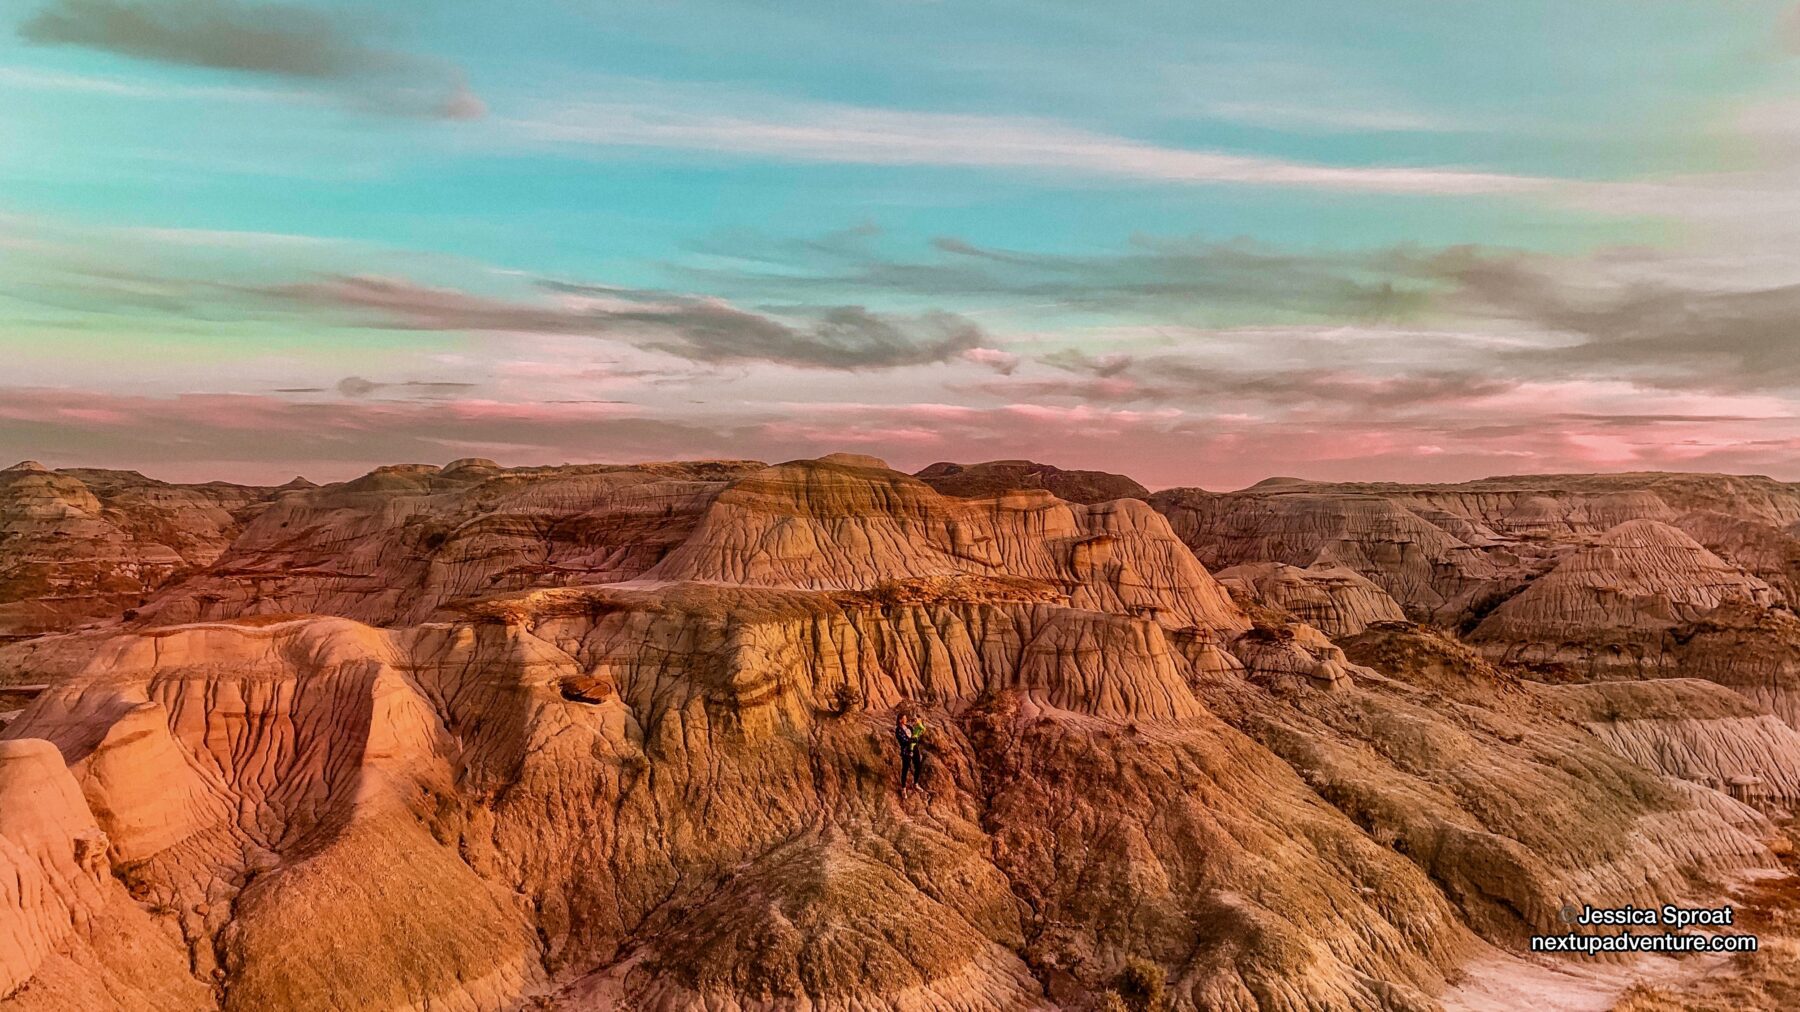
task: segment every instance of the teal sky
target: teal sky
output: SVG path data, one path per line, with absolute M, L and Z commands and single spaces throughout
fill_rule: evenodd
M 774 459 L 854 448 L 900 464 L 1022 456 L 1130 472 L 1150 484 L 1242 485 L 1271 473 L 1408 479 L 1567 469 L 1697 468 L 1800 475 L 1793 320 L 1799 320 L 1800 24 L 1790 4 L 1634 2 L 1476 4 L 610 3 L 255 3 L 248 0 L 32 0 L 0 5 L 0 387 L 0 452 L 57 466 L 128 466 L 166 478 L 341 479 L 380 463 L 482 454 L 511 464 L 723 455 Z

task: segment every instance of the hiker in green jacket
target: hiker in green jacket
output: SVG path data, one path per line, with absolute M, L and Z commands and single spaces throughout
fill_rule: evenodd
M 894 733 L 899 754 L 901 770 L 899 790 L 903 796 L 907 788 L 907 779 L 913 768 L 915 750 L 911 727 L 904 714 L 896 712 L 895 718 Z
M 924 777 L 927 727 L 922 716 L 915 716 L 911 724 L 903 724 L 907 744 L 902 753 L 902 764 L 901 789 L 903 794 L 907 789 L 909 774 L 912 788 L 924 789 Z

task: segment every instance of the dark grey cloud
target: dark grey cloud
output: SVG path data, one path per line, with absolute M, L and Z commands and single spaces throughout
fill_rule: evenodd
M 1402 246 L 1348 251 L 1283 249 L 1248 241 L 1137 238 L 1119 253 L 1080 255 L 1012 251 L 945 236 L 920 253 L 902 256 L 882 247 L 879 232 L 866 227 L 806 240 L 771 240 L 741 233 L 715 238 L 697 249 L 708 257 L 704 266 L 676 266 L 704 287 L 772 296 L 812 290 L 999 302 L 1019 311 L 1083 312 L 1134 322 L 1200 327 L 1318 323 L 1405 323 L 1538 339 L 1529 350 L 1459 348 L 1457 370 L 1497 379 L 1615 378 L 1657 386 L 1732 391 L 1800 387 L 1800 284 L 1729 288 L 1651 250 L 1611 251 L 1584 258 L 1531 255 L 1499 248 Z M 1084 363 L 1069 351 L 1040 360 L 1096 378 L 1127 378 L 1127 365 L 1113 358 Z M 1147 396 L 1158 377 L 1142 375 L 1138 393 Z M 1429 397 L 1430 384 L 1411 384 L 1406 391 Z M 1103 388 L 1122 395 L 1119 383 Z
M 1503 355 L 1503 367 L 1625 378 L 1668 388 L 1723 390 L 1763 390 L 1800 386 L 1800 284 L 1723 290 L 1695 283 L 1642 279 L 1601 283 L 1571 279 L 1567 264 L 1541 258 L 1509 257 L 1472 259 L 1445 273 L 1458 284 L 1457 302 L 1460 307 L 1575 338 L 1570 344 Z
M 424 393 L 428 395 L 447 395 L 474 388 L 477 384 L 467 382 L 427 381 L 381 382 L 369 380 L 359 376 L 348 376 L 336 383 L 336 390 L 345 397 L 360 398 L 387 389 L 397 389 Z
M 1325 368 L 1258 369 L 1253 367 L 1205 365 L 1173 355 L 1136 356 L 1117 354 L 1094 357 L 1077 351 L 1063 351 L 1041 357 L 1039 361 L 1073 375 L 986 384 L 983 389 L 1004 395 L 1065 397 L 1100 403 L 1202 403 L 1237 398 L 1261 400 L 1290 407 L 1321 402 L 1351 412 L 1388 412 L 1449 404 L 1498 395 L 1517 388 L 1521 380 L 1488 374 L 1481 369 L 1413 371 L 1389 375 Z
M 358 314 L 360 325 L 401 329 L 564 334 L 614 338 L 693 361 L 712 364 L 763 362 L 851 371 L 943 362 L 982 345 L 983 334 L 973 323 L 951 314 L 931 313 L 902 317 L 879 314 L 858 306 L 803 306 L 783 310 L 781 315 L 748 310 L 714 299 L 545 280 L 540 287 L 559 294 L 589 297 L 586 301 L 536 302 L 491 298 L 454 289 L 428 287 L 399 279 L 363 276 L 336 276 L 317 281 L 252 289 L 255 295 L 293 305 Z
M 576 316 L 590 325 L 647 326 L 663 333 L 638 343 L 695 361 L 719 363 L 761 361 L 839 369 L 877 368 L 942 362 L 982 345 L 983 334 L 975 324 L 955 315 L 936 311 L 903 318 L 874 313 L 861 306 L 800 307 L 788 311 L 794 322 L 746 310 L 718 300 L 651 292 L 623 292 L 615 288 L 546 281 L 541 286 L 560 293 L 641 300 L 639 307 L 576 310 Z
M 953 236 L 935 239 L 924 256 L 901 257 L 877 248 L 878 231 L 864 227 L 815 239 L 771 240 L 740 234 L 718 237 L 695 248 L 710 258 L 706 266 L 673 265 L 678 270 L 711 288 L 783 294 L 811 290 L 883 292 L 947 299 L 1002 299 L 1063 310 L 1154 315 L 1165 322 L 1203 323 L 1240 317 L 1247 312 L 1339 320 L 1405 319 L 1427 308 L 1441 287 L 1439 277 L 1405 270 L 1413 261 L 1404 251 L 1286 251 L 1245 240 L 1223 242 L 1136 237 L 1124 253 L 1085 255 L 1026 252 L 981 246 Z
M 1064 349 L 1041 356 L 1040 361 L 1067 371 L 1080 373 L 1102 379 L 1113 378 L 1130 369 L 1135 363 L 1135 357 L 1125 354 L 1111 354 L 1095 356 L 1077 349 Z
M 469 88 L 461 71 L 446 62 L 383 48 L 365 41 L 368 26 L 342 13 L 329 13 L 292 3 L 251 3 L 240 0 L 54 0 L 19 25 L 19 36 L 30 43 L 88 48 L 155 62 L 258 74 L 308 81 L 334 89 L 353 104 L 374 112 L 454 119 L 478 118 L 486 108 Z
M 1800 284 L 1726 288 L 1713 278 L 1688 275 L 1651 250 L 1583 257 L 1548 257 L 1469 245 L 1431 249 L 1405 246 L 1357 251 L 1282 250 L 1248 242 L 1138 239 L 1122 254 L 1079 256 L 1008 251 L 946 237 L 934 241 L 931 256 L 907 260 L 877 253 L 866 231 L 760 251 L 740 268 L 706 268 L 718 283 L 770 289 L 793 285 L 965 297 L 995 297 L 1166 323 L 1319 321 L 1334 322 L 1428 321 L 1455 328 L 1489 328 L 1567 340 L 1522 351 L 1466 350 L 1457 375 L 1477 387 L 1506 378 L 1612 377 L 1671 388 L 1762 390 L 1800 386 Z M 1122 376 L 1128 367 L 1114 358 L 1082 363 L 1051 355 L 1043 361 L 1101 378 Z M 1395 397 L 1433 398 L 1441 377 L 1392 384 Z M 780 269 L 762 269 L 756 263 L 785 256 Z M 1176 363 L 1157 363 L 1165 383 Z M 1306 388 L 1327 389 L 1301 371 Z

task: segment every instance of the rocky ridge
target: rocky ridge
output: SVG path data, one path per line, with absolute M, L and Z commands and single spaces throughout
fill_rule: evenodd
M 1654 491 L 1598 483 L 1580 504 L 1549 508 L 1516 490 L 1368 492 L 1280 482 L 1245 498 L 1243 517 L 1194 492 L 1081 503 L 1030 487 L 952 496 L 870 458 L 837 454 L 817 461 L 504 469 L 482 460 L 383 469 L 350 483 L 271 490 L 229 515 L 240 526 L 210 559 L 169 575 L 129 617 L 87 628 L 89 611 L 0 650 L 10 680 L 47 684 L 0 735 L 1 858 L 26 887 L 0 898 L 0 1009 L 969 1009 L 1102 1008 L 1130 967 L 1152 967 L 1174 1009 L 1429 1009 L 1468 960 L 1557 927 L 1562 904 L 1701 900 L 1742 873 L 1774 867 L 1772 820 L 1797 787 L 1787 706 L 1789 625 L 1778 585 L 1735 561 L 1723 541 L 1753 546 L 1772 575 L 1787 499 L 1752 482 L 1747 510 L 1693 482 L 1631 477 Z M 925 715 L 931 730 L 930 793 L 896 797 L 889 727 L 896 711 Z M 1523 680 L 1505 635 L 1543 637 L 1575 603 L 1582 607 L 1558 685 Z M 1627 641 L 1676 651 L 1669 670 L 1595 666 L 1592 651 Z M 1717 550 L 1680 522 L 1697 511 L 1749 520 L 1754 534 L 1713 519 Z M 1733 770 L 1758 770 L 1765 789 L 1747 804 L 1722 788 Z M 1479 652 L 1449 632 L 1479 611 Z M 1446 630 L 1403 622 L 1400 609 L 1442 617 Z

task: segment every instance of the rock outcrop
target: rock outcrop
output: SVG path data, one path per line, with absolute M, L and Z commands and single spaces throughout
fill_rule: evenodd
M 273 490 L 225 484 L 171 485 L 130 472 L 91 470 L 51 471 L 33 460 L 0 470 L 0 639 L 64 630 L 93 620 L 114 619 L 175 577 L 212 563 L 241 531 L 248 515 L 269 498 Z
M 943 494 L 963 498 L 986 498 L 1010 491 L 1041 489 L 1070 503 L 1091 504 L 1126 498 L 1149 499 L 1149 490 L 1129 477 L 1100 471 L 1063 469 L 1027 460 L 1002 460 L 967 465 L 945 462 L 933 463 L 914 475 Z
M 1770 715 L 1742 664 L 1704 681 L 1537 686 L 1442 631 L 1401 621 L 1401 607 L 1464 618 L 1487 593 L 1545 575 L 1489 615 L 1483 630 L 1536 635 L 1572 600 L 1595 622 L 1662 644 L 1763 643 L 1768 664 L 1789 664 L 1775 591 L 1668 524 L 1719 506 L 1696 491 L 1664 517 L 1639 495 L 1597 494 L 1579 510 L 1510 502 L 1511 525 L 1456 527 L 1449 501 L 1268 485 L 1241 519 L 1127 497 L 1081 504 L 1032 487 L 954 496 L 865 456 L 812 461 L 506 469 L 481 459 L 385 468 L 350 483 L 276 490 L 230 514 L 241 527 L 208 563 L 183 564 L 131 619 L 14 642 L 0 654 L 11 680 L 41 684 L 0 734 L 0 863 L 0 905 L 0 1010 L 149 1009 L 656 1009 L 1006 1012 L 1104 1007 L 1129 966 L 1160 975 L 1170 1009 L 1428 1011 L 1468 959 L 1558 928 L 1562 905 L 1704 901 L 1712 884 L 1773 866 L 1770 814 L 1709 787 L 1701 776 L 1762 776 L 1770 811 L 1800 785 L 1791 729 Z M 927 722 L 927 792 L 897 794 L 891 729 L 897 713 Z M 1239 531 L 1230 551 L 1267 551 L 1218 581 L 1188 545 L 1215 530 Z M 1617 601 L 1596 581 L 1625 559 Z
M 1216 570 L 1244 563 L 1279 562 L 1303 568 L 1325 561 L 1347 565 L 1387 590 L 1413 618 L 1469 629 L 1510 594 L 1552 569 L 1561 558 L 1627 521 L 1650 520 L 1688 528 L 1710 549 L 1766 579 L 1783 569 L 1800 515 L 1800 486 L 1758 477 L 1641 473 L 1637 474 L 1516 476 L 1445 485 L 1310 482 L 1284 478 L 1223 495 L 1189 487 L 1156 492 L 1150 500 L 1207 567 Z M 1722 526 L 1707 514 L 1736 520 Z
M 1619 525 L 1563 560 L 1551 571 L 1502 604 L 1474 630 L 1472 637 L 1510 660 L 1531 664 L 1585 664 L 1604 668 L 1642 663 L 1647 651 L 1658 648 L 1666 632 L 1698 619 L 1730 601 L 1766 608 L 1778 599 L 1768 585 L 1714 554 L 1679 529 L 1655 520 L 1633 520 Z
M 1304 569 L 1280 563 L 1251 563 L 1230 567 L 1215 574 L 1216 578 L 1229 589 L 1286 612 L 1332 637 L 1355 635 L 1374 623 L 1405 620 L 1403 609 L 1384 590 L 1352 569 L 1337 564 L 1320 564 Z
M 501 470 L 485 460 L 462 460 L 445 469 L 423 464 L 386 467 L 350 482 L 286 492 L 253 519 L 213 565 L 141 610 L 147 620 L 163 623 L 252 615 L 336 614 L 378 624 L 419 621 L 442 614 L 445 603 L 478 595 L 545 586 L 616 581 L 638 577 L 681 541 L 730 478 L 762 466 L 743 461 Z
M 1698 679 L 1670 679 L 1651 682 L 1609 682 L 1581 685 L 1541 686 L 1535 691 L 1589 726 L 1612 750 L 1646 768 L 1728 794 L 1733 781 L 1754 780 L 1754 799 L 1787 809 L 1800 802 L 1800 731 L 1723 687 Z

